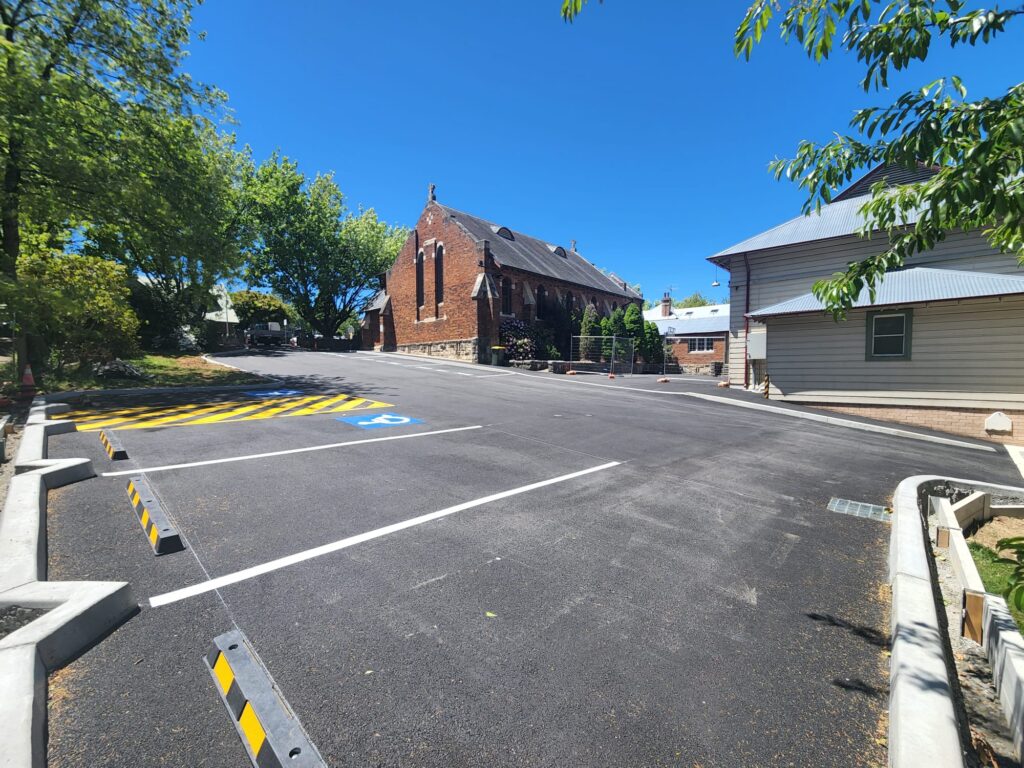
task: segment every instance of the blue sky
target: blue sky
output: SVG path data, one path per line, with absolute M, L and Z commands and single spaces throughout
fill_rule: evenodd
M 424 203 L 428 182 L 435 182 L 439 201 L 558 244 L 575 238 L 584 257 L 641 285 L 647 298 L 656 298 L 671 285 L 677 297 L 698 290 L 714 298 L 727 296 L 725 274 L 720 289 L 710 287 L 716 271 L 704 259 L 718 250 L 798 214 L 803 197 L 795 185 L 774 181 L 765 168 L 774 156 L 789 156 L 801 139 L 827 140 L 833 131 L 843 131 L 856 108 L 889 102 L 891 94 L 866 94 L 857 86 L 862 70 L 842 53 L 821 66 L 808 61 L 796 45 L 781 46 L 774 32 L 749 63 L 733 58 L 732 34 L 745 9 L 742 0 L 592 3 L 573 26 L 560 21 L 558 0 L 523 0 L 503 3 L 474 0 L 359 2 L 352 0 L 306 0 L 282 5 L 279 0 L 209 0 L 195 12 L 195 29 L 208 33 L 205 41 L 195 43 L 186 68 L 195 77 L 228 92 L 240 142 L 250 144 L 259 160 L 278 148 L 311 174 L 332 169 L 351 206 L 374 207 L 384 220 L 413 225 Z M 951 53 L 944 47 L 891 85 L 896 92 L 947 74 L 963 75 L 971 96 L 996 95 L 1022 76 L 1012 37 L 985 48 Z

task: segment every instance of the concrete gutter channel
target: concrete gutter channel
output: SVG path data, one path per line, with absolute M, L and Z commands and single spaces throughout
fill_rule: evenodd
M 50 415 L 69 411 L 67 403 L 47 404 L 39 397 L 33 403 L 23 434 L 0 523 L 0 608 L 15 606 L 43 610 L 44 614 L 0 639 L 0 718 L 4 726 L 4 747 L 0 754 L 0 766 L 7 768 L 40 768 L 46 764 L 48 674 L 65 665 L 139 609 L 127 582 L 47 582 L 46 514 L 48 490 L 96 476 L 89 459 L 50 460 L 47 456 L 48 436 L 76 431 L 73 421 L 47 421 Z
M 917 475 L 900 482 L 894 497 L 889 566 L 892 601 L 889 721 L 889 765 L 898 768 L 927 765 L 931 768 L 964 768 L 964 746 L 969 743 L 969 728 L 951 682 L 957 678 L 945 626 L 945 612 L 938 609 L 941 600 L 930 551 L 931 543 L 926 524 L 931 494 L 948 485 L 970 488 L 977 492 L 1024 494 L 1024 489 L 930 475 Z M 1006 717 L 1019 751 L 1024 727 L 1024 643 L 1002 597 L 985 596 L 983 621 L 984 643 Z M 959 574 L 973 569 L 973 560 L 953 565 Z M 954 544 L 949 549 L 953 560 L 964 554 Z M 949 521 L 948 510 L 941 510 L 940 527 Z M 977 579 L 968 579 L 966 587 L 977 589 Z

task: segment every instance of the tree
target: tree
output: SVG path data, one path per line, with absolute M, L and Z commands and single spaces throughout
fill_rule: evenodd
M 0 67 L 4 71 L 0 99 L 0 241 L 0 277 L 16 288 L 26 216 L 43 228 L 59 233 L 104 211 L 120 196 L 124 182 L 139 172 L 132 161 L 135 142 L 145 135 L 138 123 L 203 108 L 219 101 L 220 94 L 193 81 L 180 67 L 188 41 L 192 0 L 70 0 L 62 3 L 45 0 L 0 0 Z M 21 363 L 25 362 L 24 346 L 19 343 Z
M 888 236 L 879 252 L 814 285 L 814 293 L 838 316 L 845 314 L 866 286 L 872 298 L 886 271 L 903 265 L 910 256 L 929 250 L 954 230 L 979 230 L 995 249 L 1024 256 L 1024 83 L 1012 84 L 999 98 L 968 99 L 966 86 L 958 76 L 949 76 L 898 96 L 889 106 L 862 108 L 851 120 L 852 135 L 838 135 L 828 143 L 801 142 L 793 159 L 777 159 L 769 165 L 777 178 L 787 176 L 808 193 L 803 207 L 806 214 L 830 202 L 835 191 L 865 170 L 878 165 L 933 168 L 936 174 L 920 182 L 889 188 L 878 182 L 861 210 L 865 220 L 862 234 L 880 230 Z M 735 53 L 748 58 L 776 18 L 784 40 L 795 39 L 815 62 L 827 60 L 837 44 L 862 62 L 866 72 L 861 84 L 865 92 L 886 89 L 890 71 L 900 71 L 926 59 L 934 44 L 944 43 L 957 49 L 989 42 L 1005 33 L 1009 24 L 1024 18 L 1024 9 L 966 9 L 963 0 L 947 0 L 944 4 L 914 0 L 756 0 L 749 7 L 735 34 Z M 563 0 L 562 17 L 571 21 L 581 10 L 586 0 Z
M 182 327 L 197 327 L 215 303 L 212 291 L 217 282 L 238 275 L 252 238 L 247 189 L 254 169 L 248 150 L 234 151 L 234 137 L 220 134 L 209 121 L 199 118 L 161 116 L 136 122 L 145 131 L 130 141 L 139 172 L 123 180 L 120 194 L 105 210 L 95 212 L 84 228 L 87 253 L 113 258 L 144 278 L 151 299 L 159 308 L 159 316 L 172 327 L 153 329 L 168 336 Z
M 644 323 L 642 312 L 639 306 L 633 302 L 627 305 L 623 314 L 623 323 L 626 335 L 638 340 L 643 335 Z
M 607 319 L 607 332 L 603 335 L 610 336 L 626 336 L 628 335 L 624 319 L 624 310 L 621 308 L 616 308 Z M 602 330 L 605 330 L 605 324 L 602 320 Z
M 230 292 L 230 299 L 241 326 L 247 327 L 254 322 L 275 322 L 282 323 L 285 319 L 293 323 L 297 318 L 294 308 L 278 297 L 270 293 L 250 290 Z
M 698 291 L 683 299 L 673 302 L 673 307 L 678 308 L 690 308 L 708 306 L 713 305 L 713 301 L 705 297 Z
M 660 363 L 664 360 L 664 344 L 657 324 L 650 321 L 644 322 L 643 332 L 641 336 L 637 341 L 637 348 L 638 352 L 645 362 L 653 364 Z
M 296 163 L 275 155 L 256 169 L 250 190 L 257 236 L 247 275 L 254 284 L 269 288 L 292 305 L 306 322 L 326 337 L 331 338 L 345 320 L 362 312 L 380 286 L 379 278 L 393 263 L 408 234 L 406 229 L 389 225 L 379 220 L 372 209 L 351 213 L 345 207 L 342 193 L 330 175 L 319 175 L 310 183 L 299 170 Z
M 33 249 L 20 255 L 18 270 L 23 279 L 23 287 L 14 295 L 4 296 L 20 322 L 28 324 L 40 338 L 42 351 L 46 351 L 56 372 L 60 373 L 68 363 L 75 362 L 84 365 L 93 361 L 105 361 L 135 352 L 139 323 L 128 302 L 127 272 L 122 266 L 100 258 Z
M 598 315 L 596 307 L 592 304 L 587 304 L 583 311 L 580 324 L 580 330 L 579 335 L 583 337 L 598 336 L 600 329 L 600 319 Z M 580 351 L 581 355 L 584 359 L 593 359 L 594 355 L 599 351 L 600 343 L 592 339 L 588 339 L 584 342 Z

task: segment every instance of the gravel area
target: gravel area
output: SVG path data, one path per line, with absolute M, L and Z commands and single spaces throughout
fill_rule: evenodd
M 0 607 L 0 638 L 3 638 L 45 614 L 48 610 L 12 605 Z
M 1000 768 L 1018 767 L 1020 763 L 1014 752 L 1012 737 L 1004 715 L 992 677 L 992 671 L 983 648 L 975 642 L 960 635 L 962 615 L 961 603 L 962 587 L 948 559 L 946 550 L 933 549 L 934 561 L 945 608 L 950 646 L 956 666 L 962 707 L 970 726 L 974 750 L 967 755 L 969 767 Z M 935 520 L 933 514 L 929 520 L 930 541 L 933 547 L 935 542 Z

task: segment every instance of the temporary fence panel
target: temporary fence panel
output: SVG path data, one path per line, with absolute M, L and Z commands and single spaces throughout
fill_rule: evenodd
M 602 373 L 620 375 L 632 375 L 635 352 L 634 339 L 630 337 L 606 336 L 572 336 L 571 341 L 571 349 L 569 363 L 569 370 L 580 372 Z

